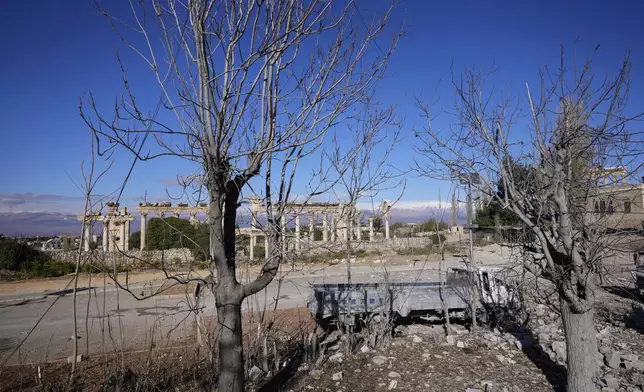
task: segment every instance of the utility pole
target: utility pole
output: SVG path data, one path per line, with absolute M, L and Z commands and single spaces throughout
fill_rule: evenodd
M 456 192 L 457 190 L 457 186 L 454 186 L 454 190 L 452 196 L 452 206 L 451 204 L 452 210 L 452 219 L 451 226 L 453 227 L 457 226 L 458 212 L 458 205 Z

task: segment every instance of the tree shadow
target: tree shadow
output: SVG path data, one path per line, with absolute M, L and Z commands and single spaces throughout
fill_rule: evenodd
M 617 318 L 619 321 L 623 322 L 625 327 L 630 328 L 641 334 L 644 334 L 644 296 L 640 294 L 639 290 L 633 288 L 621 286 L 608 286 L 602 288 L 610 293 L 631 301 L 631 307 L 630 311 L 622 312 L 613 312 L 609 309 L 605 310 L 610 313 L 606 318 L 613 319 Z
M 53 291 L 47 291 L 43 292 L 43 295 L 49 297 L 59 296 L 63 296 L 74 293 L 74 288 L 70 288 L 66 289 Z M 78 287 L 76 290 L 77 293 L 79 293 L 90 290 L 95 289 L 94 287 Z
M 302 365 L 304 357 L 304 352 L 303 347 L 299 346 L 293 348 L 287 356 L 286 366 L 282 367 L 279 372 L 278 372 L 256 390 L 259 392 L 268 392 L 279 391 L 291 384 L 296 383 L 300 377 L 307 374 L 306 372 L 298 372 L 298 368 Z
M 521 349 L 524 354 L 542 373 L 556 392 L 566 392 L 567 371 L 566 367 L 552 360 L 549 354 L 540 346 L 538 337 L 535 333 L 529 326 L 527 320 L 522 322 L 516 314 L 510 312 L 505 316 L 509 316 L 503 322 L 498 324 L 500 330 L 507 332 L 514 336 L 521 344 Z
M 636 301 L 641 303 L 644 301 L 644 297 L 639 293 L 637 289 L 631 287 L 619 286 L 616 285 L 612 286 L 603 286 L 602 288 L 611 294 L 619 296 L 626 299 Z

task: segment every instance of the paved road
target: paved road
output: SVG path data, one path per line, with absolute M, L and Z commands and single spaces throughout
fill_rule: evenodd
M 192 296 L 179 295 L 154 297 L 146 300 L 138 300 L 128 293 L 111 288 L 98 287 L 80 290 L 77 301 L 77 312 L 79 344 L 79 353 L 84 353 L 87 343 L 91 353 L 116 350 L 121 339 L 129 350 L 147 349 L 153 341 L 155 346 L 176 345 L 187 336 L 195 336 L 195 314 L 191 310 Z M 8 360 L 8 364 L 40 362 L 59 359 L 72 355 L 73 307 L 73 298 L 68 292 L 60 293 L 16 293 L 0 295 L 0 361 Z M 346 281 L 346 264 L 323 268 L 313 267 L 304 271 L 290 272 L 286 271 L 264 291 L 245 302 L 245 310 L 266 304 L 271 308 L 278 299 L 277 308 L 305 307 L 311 283 L 340 283 Z M 390 281 L 438 280 L 438 262 L 411 261 L 402 265 L 384 266 L 380 264 L 362 265 L 354 263 L 351 267 L 354 282 L 378 282 L 388 276 Z M 204 316 L 216 315 L 213 296 L 208 293 L 200 300 Z M 500 263 L 504 260 L 497 254 L 485 254 L 480 256 L 485 264 Z M 458 258 L 444 262 L 444 268 L 463 264 Z M 139 282 L 134 288 L 142 289 L 144 284 Z M 11 354 L 20 345 L 19 350 Z

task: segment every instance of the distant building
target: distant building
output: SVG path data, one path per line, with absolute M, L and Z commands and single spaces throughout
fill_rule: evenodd
M 587 209 L 590 213 L 591 218 L 593 222 L 598 223 L 604 226 L 608 229 L 619 230 L 644 230 L 644 183 L 632 184 L 617 183 L 617 184 L 602 186 L 595 190 L 593 197 L 589 198 Z
M 58 250 L 62 248 L 62 241 L 61 237 L 56 237 L 48 240 L 42 243 L 40 249 L 44 251 L 53 250 Z

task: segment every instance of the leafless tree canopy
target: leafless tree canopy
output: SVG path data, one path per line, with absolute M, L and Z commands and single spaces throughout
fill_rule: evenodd
M 581 358 L 575 344 L 576 338 L 592 330 L 592 311 L 595 303 L 596 277 L 601 267 L 601 261 L 609 255 L 611 237 L 606 235 L 606 223 L 592 214 L 591 206 L 601 185 L 602 170 L 607 167 L 626 167 L 630 178 L 641 171 L 643 134 L 637 127 L 641 112 L 629 116 L 627 103 L 631 62 L 627 55 L 615 77 L 600 78 L 593 72 L 590 60 L 578 68 L 575 59 L 569 69 L 562 50 L 560 65 L 555 72 L 546 67 L 540 74 L 542 86 L 526 86 L 525 102 L 516 102 L 507 97 L 501 97 L 487 84 L 489 75 L 474 70 L 451 78 L 456 94 L 455 110 L 456 124 L 449 129 L 436 129 L 432 127 L 430 107 L 418 100 L 418 106 L 427 120 L 427 126 L 416 134 L 420 141 L 418 167 L 423 172 L 445 178 L 455 178 L 472 173 L 479 173 L 484 180 L 479 186 L 485 194 L 513 213 L 532 234 L 532 239 L 523 244 L 528 251 L 524 256 L 525 266 L 539 276 L 549 279 L 554 285 L 561 299 L 561 310 L 568 328 L 569 390 L 588 390 L 589 384 L 574 384 L 585 376 L 575 377 L 575 358 Z M 575 327 L 570 321 L 577 315 L 591 315 L 585 321 L 577 320 L 581 324 L 589 324 Z M 584 355 L 592 356 L 594 351 L 590 349 Z M 585 368 L 593 369 L 596 364 L 590 363 Z
M 291 191 L 294 176 L 301 159 L 312 154 L 322 144 L 329 129 L 342 121 L 349 108 L 369 95 L 386 70 L 389 57 L 397 42 L 398 33 L 388 40 L 377 42 L 385 31 L 392 7 L 374 19 L 364 19 L 353 1 L 247 0 L 131 1 L 131 15 L 116 15 L 100 9 L 124 44 L 135 53 L 154 76 L 161 96 L 156 107 L 137 99 L 137 80 L 129 79 L 125 62 L 119 56 L 125 93 L 115 102 L 113 114 L 100 111 L 92 95 L 81 107 L 83 117 L 95 134 L 100 155 L 118 147 L 126 149 L 142 162 L 165 156 L 180 157 L 197 163 L 204 173 L 196 177 L 207 188 L 213 274 L 217 277 L 213 287 L 219 308 L 233 303 L 237 309 L 243 298 L 262 289 L 273 279 L 282 256 L 279 252 L 279 218 Z M 270 255 L 258 279 L 242 286 L 235 278 L 235 240 L 236 212 L 242 200 L 242 188 L 253 185 L 253 194 L 263 194 L 268 221 Z M 240 372 L 226 373 L 226 359 L 221 357 L 222 390 L 239 390 Z M 241 334 L 237 313 L 222 323 Z M 234 357 L 241 358 L 240 337 L 238 346 L 229 339 Z

